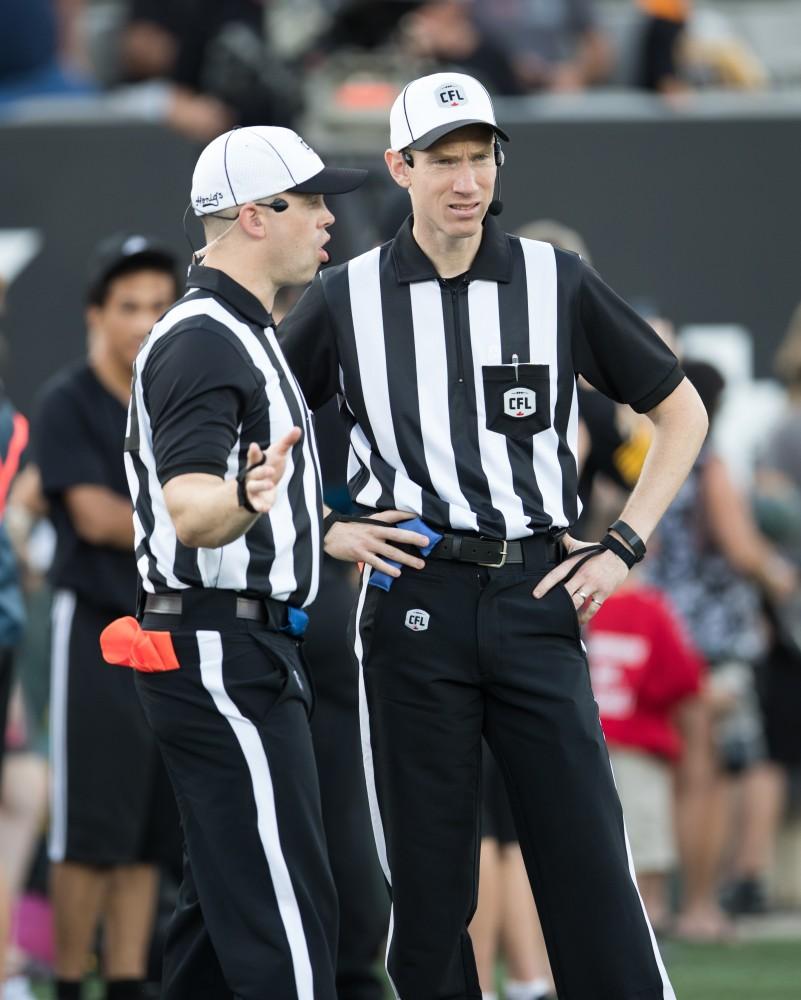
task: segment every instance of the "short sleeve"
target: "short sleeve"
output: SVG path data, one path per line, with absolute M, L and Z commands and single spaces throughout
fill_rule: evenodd
M 203 473 L 224 477 L 230 453 L 235 444 L 243 413 L 256 392 L 263 391 L 263 378 L 241 353 L 237 345 L 218 330 L 178 326 L 157 343 L 145 361 L 142 377 L 142 390 L 150 421 L 157 475 L 162 485 L 176 476 L 191 473 Z
M 594 270 L 582 263 L 577 315 L 573 330 L 572 345 L 575 370 L 583 375 L 592 386 L 618 402 L 627 403 L 639 412 L 646 412 L 661 402 L 679 385 L 684 376 L 675 356 L 646 322 L 600 278 Z
M 331 323 L 321 278 L 317 276 L 298 302 L 279 325 L 276 334 L 283 352 L 304 394 L 307 403 L 312 410 L 317 410 L 338 391 L 338 359 L 335 332 Z
M 97 437 L 93 432 L 86 412 L 75 392 L 65 382 L 46 389 L 36 409 L 33 425 L 33 457 L 40 470 L 45 495 L 56 496 L 77 485 L 108 485 L 108 472 L 105 466 L 103 452 L 97 447 Z

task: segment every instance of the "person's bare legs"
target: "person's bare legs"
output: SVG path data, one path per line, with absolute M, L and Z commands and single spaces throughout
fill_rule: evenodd
M 500 851 L 498 843 L 494 838 L 482 838 L 480 850 L 479 888 L 477 908 L 469 927 L 481 989 L 483 994 L 493 994 L 495 990 L 495 965 L 497 957 L 500 920 L 501 887 L 500 882 Z
M 667 884 L 666 875 L 662 872 L 651 871 L 653 872 L 637 872 L 637 882 L 642 900 L 652 927 L 657 934 L 666 930 L 669 924 L 669 908 L 667 898 Z
M 35 753 L 15 753 L 8 755 L 4 763 L 2 790 L 0 798 L 0 856 L 6 871 L 12 898 L 19 894 L 28 872 L 47 809 L 47 792 L 48 770 L 46 760 Z
M 717 938 L 731 934 L 731 925 L 719 905 L 717 895 L 721 861 L 726 844 L 729 826 L 729 805 L 728 782 L 719 770 L 713 740 L 713 712 L 702 697 L 685 702 L 678 710 L 676 720 L 683 736 L 684 750 L 677 771 L 676 826 L 684 886 L 684 899 L 676 925 L 677 934 L 690 938 Z
M 68 862 L 62 862 L 51 865 L 51 898 L 53 907 L 56 957 L 55 968 L 57 978 L 61 980 L 78 981 L 84 977 L 109 883 L 109 870 Z
M 11 914 L 11 901 L 6 874 L 1 864 L 0 867 L 0 985 L 6 980 L 6 966 L 7 950 L 10 936 Z
M 742 779 L 742 812 L 740 837 L 735 856 L 734 871 L 735 878 L 752 878 L 760 880 L 764 877 L 772 861 L 779 826 L 784 810 L 786 794 L 786 775 L 783 768 L 771 762 L 763 762 L 751 768 Z
M 542 931 L 521 851 L 517 843 L 502 846 L 500 852 L 501 898 L 500 941 L 506 961 L 507 979 L 507 989 L 518 990 L 520 994 L 529 996 L 535 988 L 540 992 L 553 989 L 553 981 Z
M 107 980 L 139 980 L 146 978 L 148 954 L 154 920 L 158 881 L 156 866 L 139 864 L 115 867 L 110 873 L 104 913 L 104 975 Z
M 47 809 L 47 764 L 45 758 L 29 753 L 13 753 L 6 756 L 3 766 L 2 793 L 0 800 L 0 867 L 7 882 L 7 898 L 3 916 L 10 924 L 14 905 L 30 868 L 31 860 Z M 13 942 L 9 942 L 4 966 L 6 976 L 17 975 L 25 960 Z M 0 929 L 0 941 L 9 941 L 10 928 L 6 930 Z

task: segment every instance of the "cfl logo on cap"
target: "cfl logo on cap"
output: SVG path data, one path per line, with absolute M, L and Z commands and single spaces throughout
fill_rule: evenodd
M 507 416 L 518 419 L 533 415 L 536 411 L 536 393 L 532 390 L 525 387 L 516 387 L 503 393 L 504 411 Z
M 412 631 L 424 631 L 428 629 L 429 621 L 430 617 L 429 613 L 421 609 L 411 609 L 406 613 L 404 625 Z
M 436 94 L 436 100 L 439 107 L 455 107 L 463 105 L 467 103 L 468 99 L 463 89 L 459 86 L 453 83 L 449 83 L 437 89 Z

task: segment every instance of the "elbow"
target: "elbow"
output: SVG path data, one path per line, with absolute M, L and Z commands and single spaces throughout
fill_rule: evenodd
M 176 536 L 181 545 L 187 548 L 196 549 L 202 548 L 207 549 L 217 548 L 227 543 L 228 539 L 216 528 L 192 522 L 189 516 L 173 518 Z
M 195 525 L 188 523 L 186 519 L 174 519 L 173 522 L 175 529 L 176 536 L 181 545 L 187 548 L 197 548 L 206 547 L 202 531 Z
M 186 548 L 199 548 L 204 547 L 203 531 L 193 518 L 189 509 L 178 512 L 172 510 L 170 513 L 177 540 Z

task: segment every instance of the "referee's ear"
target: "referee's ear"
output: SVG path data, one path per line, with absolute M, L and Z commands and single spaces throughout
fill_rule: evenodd
M 249 236 L 257 238 L 263 238 L 266 234 L 266 229 L 263 216 L 258 210 L 257 205 L 253 202 L 246 202 L 241 206 L 237 220 L 242 230 Z
M 401 187 L 408 190 L 411 184 L 410 168 L 404 159 L 403 155 L 399 152 L 391 149 L 386 149 L 384 156 L 385 162 L 391 176 L 396 183 Z

